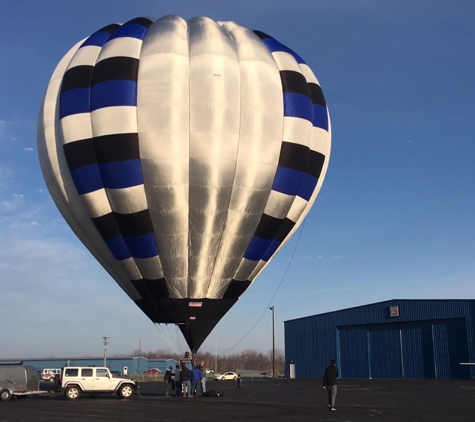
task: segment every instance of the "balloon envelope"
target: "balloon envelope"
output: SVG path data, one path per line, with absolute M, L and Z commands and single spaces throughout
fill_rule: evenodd
M 76 44 L 59 63 L 50 80 L 38 118 L 38 148 L 42 171 L 50 193 L 63 216 L 79 238 L 122 288 L 154 323 L 178 323 L 192 351 L 196 351 L 213 328 L 244 292 L 302 222 L 316 198 L 327 170 L 331 141 L 329 115 L 320 85 L 309 67 L 299 55 L 270 36 L 230 22 L 218 22 L 202 17 L 185 20 L 175 15 L 156 19 L 136 18 L 124 24 L 110 24 Z

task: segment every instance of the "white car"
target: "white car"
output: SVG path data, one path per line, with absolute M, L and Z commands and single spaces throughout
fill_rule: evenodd
M 46 381 L 52 381 L 53 383 L 56 374 L 61 375 L 61 369 L 56 369 L 58 368 L 52 369 L 50 369 L 46 368 L 48 369 L 43 369 L 43 371 L 41 373 L 41 378 Z
M 120 398 L 125 399 L 131 398 L 137 387 L 135 382 L 129 378 L 119 377 L 114 377 L 107 367 L 67 367 L 63 369 L 61 384 L 61 388 L 65 396 L 69 400 L 75 400 L 79 398 L 82 393 L 91 394 L 116 393 Z
M 225 381 L 226 380 L 237 380 L 238 376 L 235 372 L 226 372 L 222 373 L 215 375 L 214 379 L 217 380 Z

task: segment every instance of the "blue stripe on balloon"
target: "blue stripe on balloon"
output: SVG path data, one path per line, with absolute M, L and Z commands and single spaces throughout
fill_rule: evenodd
M 262 260 L 267 262 L 274 254 L 277 250 L 281 243 L 279 240 L 273 239 L 269 247 L 265 252 L 261 258 Z
M 119 189 L 131 187 L 143 184 L 143 178 L 140 159 L 134 159 L 136 160 L 132 160 L 104 163 L 99 163 L 99 167 L 103 182 L 105 188 L 112 189 Z
M 124 236 L 125 241 L 128 248 L 133 257 L 144 259 L 153 257 L 158 256 L 158 251 L 155 239 L 154 233 L 150 233 L 145 235 L 139 236 Z
M 137 102 L 137 82 L 129 80 L 111 80 L 98 83 L 92 87 L 91 96 L 91 111 L 106 107 L 115 106 L 136 106 Z
M 259 261 L 271 244 L 273 240 L 269 239 L 262 239 L 258 237 L 254 236 L 251 241 L 244 255 L 244 259 L 245 258 L 252 261 Z
M 313 105 L 311 99 L 307 96 L 302 94 L 296 93 L 291 93 L 287 92 L 283 94 L 284 96 L 284 116 L 295 117 L 305 119 L 311 122 L 314 120 Z
M 313 104 L 313 120 L 312 122 L 314 127 L 318 127 L 328 131 L 329 127 L 327 108 L 321 105 L 317 104 Z
M 286 52 L 290 54 L 295 58 L 298 63 L 305 63 L 305 61 L 296 53 L 289 48 L 285 46 L 278 41 L 272 38 L 264 38 L 266 39 L 262 39 L 262 41 L 267 47 L 270 52 Z
M 109 38 L 111 34 L 106 32 L 101 32 L 99 31 L 90 36 L 87 40 L 84 41 L 80 48 L 87 46 L 97 46 L 101 47 L 106 43 Z
M 70 172 L 74 183 L 79 194 L 86 194 L 100 189 L 104 187 L 103 184 L 98 164 L 90 165 L 75 169 Z
M 143 40 L 148 29 L 142 25 L 132 24 L 125 24 L 118 29 L 110 36 L 109 41 L 117 38 L 128 37 L 134 38 L 138 39 Z
M 302 179 L 305 173 L 295 170 L 279 166 L 278 165 L 272 188 L 272 190 L 280 192 L 285 194 L 294 196 L 298 193 Z
M 104 239 L 105 242 L 110 250 L 114 256 L 116 260 L 124 260 L 130 258 L 132 256 L 128 248 L 125 240 L 123 236 L 119 236 L 111 239 Z
M 78 88 L 76 89 L 68 90 L 60 95 L 59 106 L 59 117 L 60 119 L 67 116 L 75 114 L 86 113 L 90 112 L 90 88 Z
M 318 179 L 313 176 L 308 174 L 304 174 L 297 194 L 300 197 L 308 201 L 310 200 L 311 196 L 314 191 L 318 181 Z

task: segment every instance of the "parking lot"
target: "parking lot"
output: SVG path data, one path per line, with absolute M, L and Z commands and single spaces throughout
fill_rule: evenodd
M 208 381 L 208 390 L 215 390 L 223 393 L 224 397 L 215 398 L 205 397 L 186 398 L 164 397 L 164 384 L 160 382 L 148 382 L 141 385 L 139 390 L 142 397 L 135 396 L 130 400 L 121 400 L 114 396 L 101 396 L 97 398 L 81 397 L 77 402 L 69 402 L 61 395 L 54 397 L 31 397 L 27 399 L 0 403 L 0 422 L 47 421 L 171 421 L 270 421 L 274 422 L 293 421 L 386 421 L 469 422 L 475 420 L 475 381 L 398 380 L 340 380 L 336 412 L 330 412 L 326 405 L 326 392 L 322 389 L 320 380 L 283 380 L 263 379 L 253 381 L 244 381 L 244 388 L 240 391 L 234 382 Z

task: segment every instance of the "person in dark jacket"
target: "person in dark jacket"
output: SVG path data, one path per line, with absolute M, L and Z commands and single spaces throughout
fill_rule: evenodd
M 175 370 L 174 378 L 175 378 L 176 397 L 180 397 L 182 388 L 180 377 L 180 368 L 178 364 L 177 363 Z
M 191 386 L 191 373 L 185 363 L 183 363 L 181 368 L 180 375 L 180 379 L 182 386 L 182 392 L 184 397 L 192 397 Z
M 334 411 L 336 410 L 335 405 L 336 398 L 337 392 L 337 387 L 338 369 L 336 365 L 336 361 L 331 359 L 331 363 L 325 370 L 323 378 L 323 388 L 327 390 L 329 403 L 328 404 L 329 410 Z
M 166 396 L 169 396 L 170 390 L 170 389 L 173 390 L 175 389 L 174 382 L 174 378 L 173 380 L 174 375 L 172 371 L 172 367 L 170 366 L 167 370 L 164 376 L 164 380 L 166 387 Z

